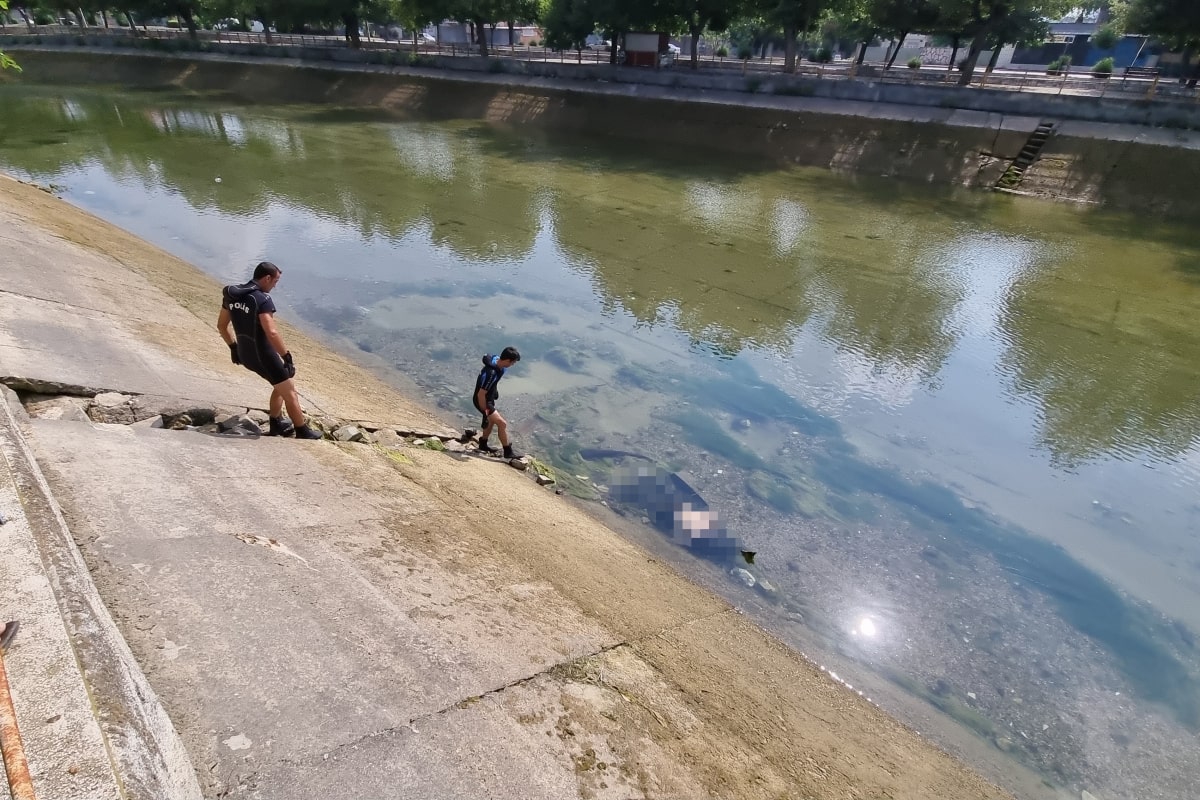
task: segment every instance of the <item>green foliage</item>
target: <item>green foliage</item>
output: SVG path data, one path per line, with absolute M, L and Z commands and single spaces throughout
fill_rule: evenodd
M 920 57 L 912 57 L 907 62 L 907 67 L 910 69 L 919 69 L 922 65 L 922 61 Z
M 1048 64 L 1046 70 L 1048 74 L 1056 74 L 1063 73 L 1068 71 L 1071 63 L 1071 57 L 1067 54 L 1055 59 Z
M 1121 35 L 1113 25 L 1109 24 L 1101 27 L 1091 39 L 1092 44 L 1103 50 L 1110 50 L 1116 47 Z
M 1157 36 L 1175 51 L 1200 46 L 1200 4 L 1192 0 L 1123 0 L 1123 2 L 1114 2 L 1114 16 L 1122 23 L 1125 30 L 1138 33 Z
M 543 14 L 543 29 L 546 47 L 560 51 L 582 49 L 588 36 L 595 30 L 596 22 L 591 5 L 587 0 L 549 0 Z
M 720 58 L 725 58 L 729 56 L 729 51 L 727 47 L 722 44 L 715 52 L 716 56 Z
M 1106 57 L 1096 62 L 1091 69 L 1092 74 L 1107 77 L 1112 74 L 1114 67 L 1114 59 L 1111 57 Z
M 22 70 L 17 63 L 11 58 L 2 51 L 0 51 L 0 70 L 9 69 L 13 69 L 18 72 Z M 0 11 L 7 13 L 9 5 L 8 0 L 0 0 Z

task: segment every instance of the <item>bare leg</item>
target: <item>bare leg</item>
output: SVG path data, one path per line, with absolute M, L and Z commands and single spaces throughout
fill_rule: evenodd
M 281 416 L 284 403 L 284 397 L 280 390 L 281 384 L 273 387 L 269 402 L 269 416 L 273 418 L 277 418 Z
M 509 438 L 507 432 L 507 422 L 498 412 L 494 412 L 489 418 L 489 425 L 494 425 L 497 429 L 500 442 L 502 446 L 507 447 L 509 444 Z
M 273 403 L 275 392 L 280 395 L 281 404 L 285 406 L 289 417 L 297 428 L 305 424 L 305 417 L 293 379 L 289 379 L 275 386 L 273 394 Z M 272 416 L 278 416 L 277 412 L 273 411 Z

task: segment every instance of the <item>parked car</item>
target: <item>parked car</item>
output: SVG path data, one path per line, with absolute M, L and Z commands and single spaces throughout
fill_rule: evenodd
M 584 43 L 584 47 L 589 50 L 605 50 L 611 48 L 611 41 L 596 33 L 587 36 Z
M 668 43 L 668 52 L 673 56 L 679 56 L 681 52 L 680 47 L 674 44 Z

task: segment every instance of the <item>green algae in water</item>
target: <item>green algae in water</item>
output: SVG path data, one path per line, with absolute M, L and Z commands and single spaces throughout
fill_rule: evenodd
M 733 464 L 744 469 L 771 471 L 759 456 L 738 442 L 724 431 L 718 422 L 710 416 L 696 411 L 687 411 L 674 420 L 675 424 L 682 428 L 689 441 L 700 448 L 726 459 Z

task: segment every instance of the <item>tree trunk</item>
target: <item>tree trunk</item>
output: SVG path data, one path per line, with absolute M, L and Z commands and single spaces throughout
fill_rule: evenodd
M 490 54 L 486 35 L 485 24 L 481 19 L 477 19 L 473 21 L 477 40 L 480 50 L 481 57 L 488 58 Z
M 25 22 L 30 31 L 33 31 L 34 27 L 33 22 L 26 12 L 24 7 L 18 7 L 18 11 Z
M 866 51 L 870 45 L 870 42 L 874 39 L 875 33 L 875 29 L 871 29 L 862 43 L 861 47 L 855 62 L 855 66 L 861 66 L 864 62 Z
M 973 73 L 983 46 L 986 41 L 988 34 L 987 25 L 982 25 L 973 38 L 960 76 L 957 82 L 959 86 L 969 86 L 973 77 Z
M 1199 59 L 1195 65 L 1194 65 L 1189 79 L 1187 85 L 1190 88 L 1195 88 L 1200 80 L 1200 61 Z
M 795 25 L 785 25 L 784 29 L 785 49 L 785 64 L 784 71 L 787 73 L 795 73 L 797 64 L 797 30 Z
M 517 43 L 515 40 L 515 25 L 513 20 L 509 20 L 507 24 L 509 33 L 509 47 L 515 47 Z
M 74 12 L 79 22 L 80 28 L 89 26 L 84 12 L 82 8 L 76 8 Z
M 1006 43 L 1002 41 L 996 43 L 986 69 L 986 73 L 989 74 L 993 72 L 998 62 L 1002 50 Z
M 264 6 L 255 6 L 254 11 L 254 18 L 258 20 L 263 26 L 265 40 L 267 44 L 272 44 L 271 24 Z
M 1192 51 L 1192 47 L 1185 47 L 1182 52 L 1181 59 L 1181 64 L 1179 81 L 1180 85 L 1186 83 L 1190 64 L 1191 64 Z
M 359 32 L 359 19 L 356 13 L 350 12 L 342 15 L 342 20 L 345 27 L 345 36 L 349 42 L 352 48 L 357 49 L 361 48 L 361 40 Z
M 183 9 L 184 20 L 189 33 L 189 37 L 193 40 L 198 39 L 198 35 L 196 23 L 189 5 Z
M 899 53 L 908 34 L 907 30 L 902 31 L 894 51 L 890 56 L 885 66 L 885 71 L 890 69 L 893 65 Z
M 952 38 L 952 51 L 948 67 L 948 71 L 952 71 L 955 67 L 955 63 L 960 46 L 961 38 L 961 34 L 954 34 Z
M 702 32 L 702 27 L 693 25 L 691 28 L 691 50 L 690 59 L 691 67 L 694 71 L 698 69 L 698 41 Z
M 107 16 L 107 12 L 105 9 L 101 9 L 101 15 L 103 23 L 103 27 L 106 29 L 110 28 L 109 21 Z
M 618 61 L 617 61 L 619 37 L 619 33 L 615 32 L 611 32 L 610 49 L 610 65 L 617 65 Z
M 127 10 L 125 13 L 130 29 L 132 33 L 136 34 L 136 25 L 133 17 L 131 12 Z

